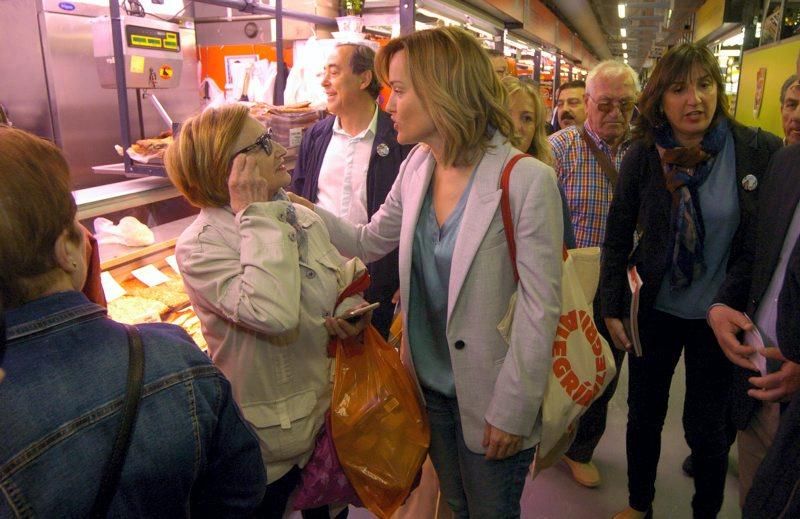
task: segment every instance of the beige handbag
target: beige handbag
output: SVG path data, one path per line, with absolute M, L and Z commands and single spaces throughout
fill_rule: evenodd
M 597 330 L 592 313 L 592 303 L 599 273 L 599 249 L 594 251 L 577 248 L 575 257 L 564 247 L 563 254 L 561 315 L 552 347 L 553 357 L 541 409 L 542 419 L 542 432 L 535 459 L 536 470 L 540 470 L 557 462 L 570 446 L 579 418 L 602 393 L 611 382 L 617 371 L 610 346 Z M 509 183 L 511 170 L 518 160 L 527 155 L 521 154 L 512 158 L 505 167 L 501 180 L 502 193 L 501 206 L 506 237 L 516 279 L 519 279 L 516 264 L 516 247 L 514 241 L 514 230 L 509 201 Z M 511 296 L 507 313 L 497 328 L 507 342 L 509 342 L 517 294 Z

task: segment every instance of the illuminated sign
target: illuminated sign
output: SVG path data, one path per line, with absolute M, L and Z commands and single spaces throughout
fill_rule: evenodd
M 178 32 L 131 25 L 126 25 L 126 34 L 128 47 L 132 47 L 155 50 L 164 50 L 172 52 L 180 52 L 180 36 Z

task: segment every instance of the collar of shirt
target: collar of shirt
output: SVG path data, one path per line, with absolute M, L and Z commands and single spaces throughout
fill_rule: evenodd
M 341 125 L 340 117 L 336 116 L 334 122 L 332 130 L 336 134 L 344 136 L 351 139 L 362 139 L 370 135 L 375 135 L 377 128 L 378 110 L 377 103 L 374 106 L 373 116 L 369 125 L 361 132 L 355 136 L 351 136 L 344 131 Z

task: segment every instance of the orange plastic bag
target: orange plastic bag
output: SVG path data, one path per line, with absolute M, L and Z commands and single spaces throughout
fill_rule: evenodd
M 341 466 L 365 507 L 380 518 L 388 518 L 400 507 L 407 497 L 426 457 L 430 439 L 429 426 L 414 384 L 401 362 L 398 352 L 387 343 L 376 329 L 370 326 L 365 329 L 361 344 L 336 340 L 336 368 L 331 407 L 331 434 Z

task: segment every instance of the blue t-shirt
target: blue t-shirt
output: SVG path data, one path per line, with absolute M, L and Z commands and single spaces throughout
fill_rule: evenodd
M 474 176 L 474 172 L 458 203 L 441 227 L 438 223 L 432 199 L 433 182 L 431 182 L 422 205 L 414 236 L 408 312 L 408 338 L 416 372 L 422 386 L 450 397 L 456 396 L 448 342 L 446 336 L 449 282 L 453 252 Z
M 663 279 L 654 307 L 658 310 L 686 319 L 705 319 L 707 310 L 725 278 L 728 259 L 732 242 L 740 221 L 739 202 L 737 188 L 735 147 L 732 136 L 729 132 L 723 148 L 717 155 L 708 178 L 698 189 L 700 207 L 705 230 L 704 249 L 706 269 L 699 277 L 695 278 L 689 286 L 682 289 L 671 289 L 669 267 Z

